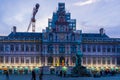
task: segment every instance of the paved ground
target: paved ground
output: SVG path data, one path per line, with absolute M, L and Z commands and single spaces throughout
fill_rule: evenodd
M 120 80 L 120 75 L 112 76 L 101 77 L 97 78 L 91 77 L 79 77 L 73 78 L 69 77 L 65 78 L 52 75 L 44 75 L 43 80 Z M 31 80 L 31 75 L 10 75 L 10 79 L 8 80 Z M 0 80 L 6 80 L 6 76 L 4 75 L 0 75 Z M 38 75 L 36 80 L 40 80 L 38 78 Z

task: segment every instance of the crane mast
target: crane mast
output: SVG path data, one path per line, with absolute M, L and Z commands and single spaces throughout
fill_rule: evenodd
M 32 32 L 35 32 L 35 26 L 36 18 L 35 20 L 36 13 L 37 13 L 39 8 L 39 4 L 37 3 L 33 9 L 32 17 L 28 26 L 27 31 L 28 32 L 30 28 L 31 25 L 32 27 Z

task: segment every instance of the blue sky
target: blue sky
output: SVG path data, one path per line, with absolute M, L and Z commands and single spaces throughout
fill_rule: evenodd
M 40 7 L 38 12 L 36 16 L 36 32 L 41 32 L 48 24 L 48 18 L 50 18 L 52 17 L 52 13 L 55 12 L 58 6 L 58 2 L 65 2 L 66 4 L 66 10 L 71 13 L 71 16 L 72 18 L 77 20 L 77 29 L 81 29 L 83 32 L 88 33 L 97 33 L 99 32 L 99 28 L 103 27 L 105 30 L 106 34 L 107 34 L 111 37 L 119 37 L 120 39 L 120 0 L 0 0 L 0 35 L 7 35 L 11 32 L 12 26 L 17 26 L 17 31 L 22 32 L 28 31 L 27 30 L 28 24 L 29 24 L 32 13 L 32 10 L 35 4 L 38 3 L 40 4 Z

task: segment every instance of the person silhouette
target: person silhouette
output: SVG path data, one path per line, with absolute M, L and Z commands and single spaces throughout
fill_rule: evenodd
M 32 80 L 36 80 L 36 75 L 34 70 L 32 70 Z
M 43 69 L 42 67 L 39 75 L 39 80 L 42 80 L 43 76 Z
M 7 69 L 6 74 L 6 80 L 9 80 L 9 73 Z

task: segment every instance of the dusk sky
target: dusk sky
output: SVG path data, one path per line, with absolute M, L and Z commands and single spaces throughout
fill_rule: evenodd
M 47 27 L 48 23 L 48 18 L 50 18 L 52 17 L 52 13 L 56 11 L 58 6 L 58 2 L 65 2 L 66 6 L 66 11 L 71 13 L 71 18 L 76 19 L 77 21 L 77 29 L 81 29 L 83 33 L 98 33 L 100 28 L 104 28 L 107 35 L 111 37 L 113 37 L 120 38 L 120 0 L 0 0 L 0 36 L 3 35 L 7 35 L 10 33 L 13 26 L 16 26 L 18 32 L 26 32 L 27 30 L 28 25 L 30 21 L 32 14 L 33 7 L 34 7 L 37 2 L 38 4 L 39 2 L 40 6 L 39 10 L 36 16 L 36 32 L 42 32 L 42 29 L 46 29 L 44 28 Z

